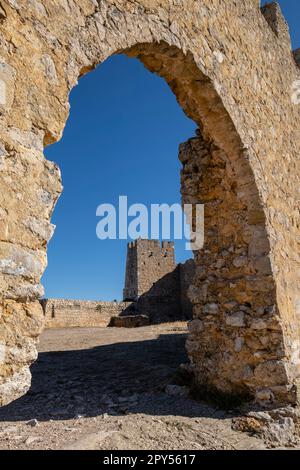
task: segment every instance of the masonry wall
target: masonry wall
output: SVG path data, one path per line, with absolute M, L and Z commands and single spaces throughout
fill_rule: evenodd
M 191 368 L 195 371 L 198 386 L 202 389 L 209 384 L 226 393 L 235 384 L 236 394 L 246 395 L 260 383 L 268 384 L 268 388 L 258 387 L 256 391 L 257 400 L 262 402 L 265 398 L 270 402 L 283 401 L 287 394 L 293 399 L 294 389 L 285 387 L 286 374 L 284 361 L 274 359 L 277 355 L 283 358 L 284 344 L 282 332 L 276 313 L 276 297 L 269 254 L 269 241 L 266 233 L 264 216 L 258 204 L 252 205 L 251 200 L 253 189 L 249 184 L 249 175 L 242 175 L 246 182 L 238 187 L 235 167 L 229 162 L 227 155 L 198 130 L 197 136 L 181 146 L 180 157 L 183 164 L 181 183 L 184 203 L 190 203 L 196 196 L 205 206 L 205 248 L 194 253 L 197 268 L 189 293 L 190 297 L 193 302 L 193 320 L 189 325 L 190 334 L 187 343 L 187 350 L 192 360 Z M 248 195 L 248 206 L 244 201 Z
M 192 277 L 194 266 L 193 259 L 184 264 L 176 265 L 174 247 L 174 243 L 166 241 L 160 243 L 160 240 L 145 240 L 139 239 L 128 244 L 126 270 L 124 296 L 124 300 L 134 300 L 135 312 L 141 315 L 147 315 L 152 323 L 158 323 L 188 319 L 192 319 L 192 307 L 189 299 L 187 293 Z
M 128 244 L 125 284 L 124 295 L 124 300 L 134 300 L 148 292 L 152 289 L 153 285 L 175 270 L 176 266 L 174 250 L 174 244 L 170 242 L 162 242 L 162 245 L 159 240 L 145 240 L 139 239 Z
M 149 317 L 151 323 L 157 323 L 177 321 L 182 319 L 180 295 L 180 276 L 179 265 L 173 271 L 169 272 L 153 283 L 150 289 L 138 298 L 136 304 L 138 313 Z
M 192 319 L 193 315 L 193 308 L 192 303 L 188 295 L 190 286 L 192 285 L 195 273 L 195 264 L 194 259 L 190 259 L 184 263 L 179 265 L 179 278 L 180 286 L 179 284 L 180 294 L 180 298 L 181 314 L 182 318 L 188 320 Z
M 188 297 L 188 290 L 194 273 L 194 260 L 189 260 L 183 264 L 179 264 L 171 271 L 159 278 L 155 274 L 155 262 L 143 265 L 141 260 L 150 254 L 151 247 L 160 247 L 160 243 L 149 239 L 148 244 L 143 240 L 143 255 L 139 262 L 145 275 L 148 267 L 152 278 L 156 277 L 156 282 L 152 283 L 150 288 L 146 291 L 134 302 L 111 302 L 56 299 L 44 299 L 40 301 L 43 309 L 45 320 L 45 328 L 65 328 L 106 327 L 111 324 L 111 319 L 120 316 L 145 315 L 149 318 L 149 323 L 158 323 L 192 319 L 192 304 Z M 130 270 L 128 274 L 131 279 L 137 278 L 137 271 L 134 264 L 130 264 Z M 167 254 L 168 259 L 167 264 L 171 265 L 170 260 L 174 259 L 172 248 Z M 160 249 L 153 258 L 157 260 L 164 251 Z M 137 259 L 134 253 L 132 259 Z M 144 286 L 151 285 L 145 282 Z M 151 266 L 153 269 L 151 275 Z
M 124 311 L 132 304 L 128 303 L 106 302 L 54 299 L 46 299 L 41 301 L 45 318 L 45 328 L 60 328 L 93 327 L 107 327 L 109 324 L 112 317 L 120 315 Z
M 171 242 L 164 241 L 161 246 L 159 241 L 155 240 L 137 240 L 138 282 L 138 295 L 140 296 L 149 291 L 156 282 L 163 279 L 175 270 L 176 266 L 174 248 L 174 244 Z M 165 291 L 162 287 L 162 291 L 158 291 L 158 295 L 163 295 Z M 168 289 L 168 285 L 164 288 Z
M 299 199 L 300 107 L 297 103 L 297 85 L 300 75 L 297 52 L 293 57 L 287 25 L 276 3 L 261 12 L 259 0 L 242 0 L 236 1 L 212 0 L 75 0 L 71 2 L 48 0 L 1 0 L 0 30 L 1 50 L 0 80 L 4 91 L 0 100 L 1 121 L 0 138 L 0 405 L 4 405 L 26 393 L 31 383 L 30 365 L 37 357 L 36 343 L 43 326 L 43 313 L 38 300 L 44 293 L 39 281 L 47 264 L 46 247 L 54 229 L 50 221 L 53 209 L 62 189 L 59 168 L 44 158 L 44 147 L 60 139 L 69 113 L 69 95 L 79 78 L 112 55 L 121 52 L 140 59 L 148 69 L 166 80 L 186 114 L 201 127 L 208 156 L 200 152 L 196 168 L 187 162 L 184 193 L 191 186 L 193 203 L 208 202 L 207 239 L 204 253 L 195 256 L 196 272 L 192 293 L 196 321 L 192 323 L 188 352 L 196 379 L 222 392 L 236 394 L 242 390 L 264 404 L 295 403 L 300 386 Z M 200 169 L 205 180 L 202 188 L 196 189 Z M 262 329 L 252 342 L 254 327 Z M 236 230 L 236 222 L 245 225 L 245 230 Z M 221 212 L 218 220 L 214 212 L 219 208 Z M 226 263 L 222 268 L 222 259 L 227 252 Z M 229 265 L 235 261 L 236 274 Z M 201 271 L 204 260 L 208 272 Z M 253 248 L 263 253 L 256 257 Z M 236 213 L 231 218 L 229 207 Z
M 148 291 L 141 295 L 136 303 L 137 312 L 142 315 L 146 315 L 150 318 L 150 323 L 159 323 L 186 320 L 192 320 L 193 312 L 192 304 L 188 296 L 188 291 L 193 279 L 195 268 L 194 260 L 190 259 L 185 264 L 179 264 L 170 272 L 169 272 L 156 281 Z
M 123 298 L 126 302 L 126 300 L 133 300 L 138 297 L 138 286 L 137 271 L 138 273 L 137 264 L 137 255 L 136 242 L 132 242 L 128 244 L 127 249 L 126 274 L 125 272 L 125 285 L 123 293 Z

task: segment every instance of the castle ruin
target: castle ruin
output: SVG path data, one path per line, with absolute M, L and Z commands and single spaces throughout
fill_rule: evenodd
M 139 239 L 128 244 L 125 281 L 125 286 L 123 294 L 124 301 L 135 300 L 147 292 L 151 289 L 154 283 L 175 270 L 176 266 L 174 248 L 173 242 L 162 242 L 162 247 L 159 241 L 155 240 L 143 240 Z
M 130 326 L 186 320 L 192 320 L 192 305 L 188 297 L 188 290 L 194 274 L 194 261 L 190 260 L 183 264 L 176 264 L 173 242 L 163 241 L 161 245 L 158 240 L 145 240 L 139 239 L 129 243 L 127 249 L 127 256 L 123 302 L 83 301 L 79 300 L 47 299 L 41 300 L 45 319 L 45 328 L 103 327 L 112 326 Z
M 225 1 L 221 0 L 82 0 L 62 1 L 0 0 L 0 19 L 1 58 L 0 77 L 0 359 L 0 406 L 8 403 L 27 393 L 31 382 L 30 366 L 37 356 L 36 344 L 45 322 L 39 298 L 44 294 L 40 281 L 47 264 L 47 244 L 53 233 L 51 218 L 55 204 L 62 190 L 60 169 L 44 157 L 44 147 L 60 140 L 70 111 L 69 95 L 79 78 L 117 52 L 139 59 L 149 70 L 165 79 L 185 113 L 198 124 L 199 134 L 181 146 L 180 157 L 183 164 L 182 183 L 182 202 L 205 203 L 205 247 L 195 254 L 195 275 L 189 292 L 194 314 L 187 346 L 191 371 L 198 387 L 205 386 L 216 392 L 250 398 L 259 403 L 270 406 L 298 403 L 300 383 L 299 200 L 300 109 L 296 87 L 300 80 L 299 51 L 292 52 L 288 26 L 276 1 L 262 9 L 260 0 Z
M 131 312 L 149 316 L 150 323 L 157 323 L 169 321 L 188 320 L 192 319 L 192 305 L 188 297 L 188 289 L 194 274 L 194 261 L 190 260 L 183 264 L 176 265 L 174 247 L 174 242 L 164 241 L 161 243 L 157 240 L 145 240 L 139 239 L 128 244 L 126 268 L 125 285 L 123 296 L 124 301 L 133 301 Z

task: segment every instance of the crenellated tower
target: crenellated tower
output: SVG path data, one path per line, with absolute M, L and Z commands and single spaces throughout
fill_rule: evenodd
M 138 239 L 128 244 L 126 268 L 125 285 L 123 296 L 124 300 L 136 300 L 151 289 L 155 283 L 163 278 L 168 274 L 174 271 L 176 267 L 175 255 L 173 242 L 163 241 L 161 245 L 160 240 L 150 240 Z

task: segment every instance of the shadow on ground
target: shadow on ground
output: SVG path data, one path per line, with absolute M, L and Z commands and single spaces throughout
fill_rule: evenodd
M 40 421 L 72 419 L 78 415 L 91 417 L 106 413 L 116 415 L 136 413 L 159 415 L 199 416 L 205 412 L 206 406 L 191 400 L 170 396 L 164 392 L 166 384 L 171 381 L 180 364 L 187 361 L 185 349 L 186 334 L 164 334 L 155 339 L 104 345 L 88 349 L 57 352 L 41 352 L 38 360 L 32 367 L 32 387 L 27 395 L 0 410 L 0 420 L 9 421 L 23 421 L 35 418 Z

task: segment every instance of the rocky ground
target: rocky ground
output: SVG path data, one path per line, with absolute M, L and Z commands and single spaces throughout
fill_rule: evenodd
M 197 402 L 187 397 L 184 388 L 172 385 L 179 366 L 187 361 L 184 345 L 187 333 L 186 324 L 167 324 L 133 329 L 115 328 L 48 330 L 42 334 L 39 359 L 32 367 L 33 382 L 31 390 L 26 396 L 0 410 L 0 449 L 96 449 L 115 450 L 119 449 L 186 450 L 217 449 L 263 449 L 267 447 L 263 440 L 235 429 L 239 418 L 235 412 L 226 412 L 203 403 Z

